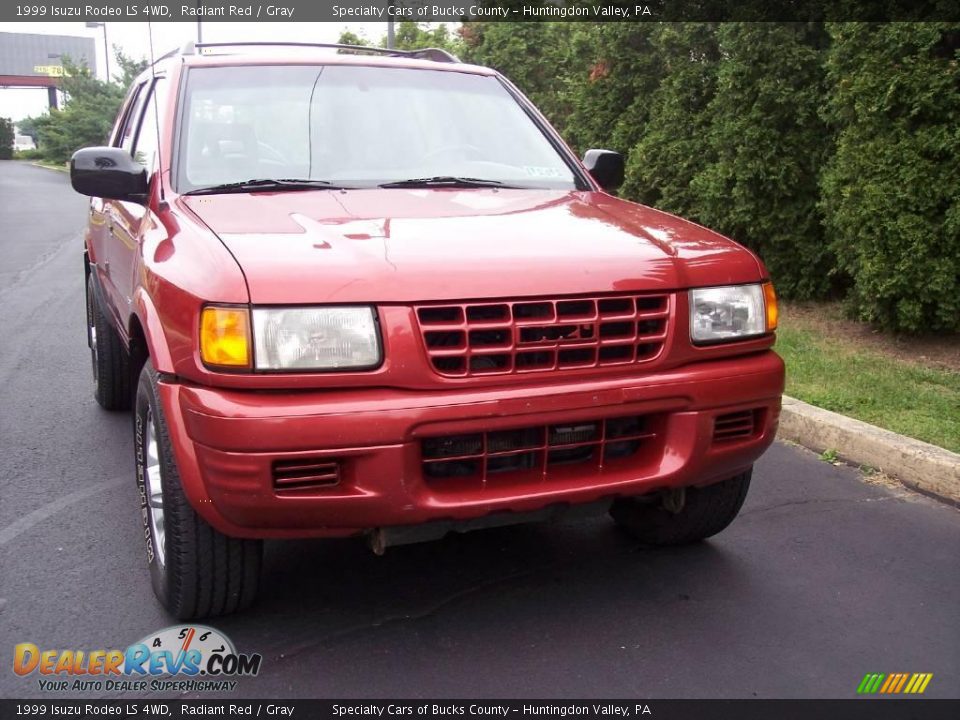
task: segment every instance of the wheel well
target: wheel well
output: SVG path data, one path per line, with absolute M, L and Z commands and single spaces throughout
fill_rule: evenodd
M 149 356 L 149 350 L 143 329 L 138 317 L 134 315 L 130 322 L 129 345 L 129 351 L 131 379 L 132 380 L 131 387 L 136 387 L 139 377 L 142 368 Z

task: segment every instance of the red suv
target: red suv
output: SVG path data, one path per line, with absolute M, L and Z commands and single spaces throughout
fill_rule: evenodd
M 164 56 L 130 90 L 107 147 L 80 149 L 70 162 L 73 187 L 92 198 L 85 241 L 89 340 L 98 403 L 110 410 L 133 408 L 136 470 L 144 544 L 156 595 L 173 616 L 189 618 L 232 612 L 249 604 L 256 593 L 263 538 L 366 536 L 374 550 L 469 529 L 559 516 L 568 510 L 604 511 L 644 545 L 687 543 L 716 534 L 731 522 L 745 498 L 753 464 L 775 437 L 784 379 L 783 363 L 772 350 L 778 308 L 765 266 L 745 248 L 696 224 L 610 195 L 623 179 L 623 158 L 608 150 L 589 150 L 580 162 L 532 104 L 504 76 L 433 49 L 409 52 L 332 47 L 254 47 L 207 44 Z

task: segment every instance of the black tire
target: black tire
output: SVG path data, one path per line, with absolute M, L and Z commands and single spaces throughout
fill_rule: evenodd
M 181 620 L 224 615 L 246 608 L 254 601 L 258 589 L 263 541 L 228 537 L 211 527 L 194 511 L 184 494 L 172 449 L 168 429 L 157 394 L 158 376 L 148 358 L 141 372 L 137 390 L 134 417 L 135 455 L 141 519 L 153 589 L 158 599 L 171 615 Z M 148 427 L 152 423 L 162 491 L 162 547 L 155 546 L 157 532 L 153 525 L 155 509 L 148 500 Z
M 91 354 L 94 384 L 94 396 L 98 404 L 106 410 L 115 411 L 129 410 L 132 402 L 130 361 L 128 352 L 123 346 L 121 339 L 101 309 L 96 294 L 92 274 L 88 279 L 86 296 L 87 310 L 87 336 Z
M 682 507 L 676 513 L 666 508 L 664 502 L 645 498 L 620 498 L 613 503 L 610 513 L 616 523 L 631 536 L 646 545 L 660 546 L 681 545 L 699 541 L 719 533 L 731 523 L 738 513 L 748 492 L 752 470 L 723 481 L 700 488 L 690 487 L 685 489 Z

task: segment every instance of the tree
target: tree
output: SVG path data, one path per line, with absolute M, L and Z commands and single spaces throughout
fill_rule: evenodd
M 36 127 L 37 118 L 30 117 L 26 117 L 16 122 L 18 132 L 22 135 L 30 136 L 33 140 L 35 144 L 38 142 L 38 133 Z
M 412 21 L 401 21 L 395 24 L 395 49 L 402 50 L 411 50 L 427 48 L 440 48 L 458 56 L 462 51 L 462 42 L 458 36 L 450 32 L 446 24 L 438 24 L 434 27 L 429 23 L 420 23 Z M 344 29 L 337 40 L 339 44 L 380 47 L 384 49 L 387 45 L 387 38 L 385 34 L 376 42 L 372 42 L 363 35 Z
M 655 28 L 654 23 L 565 23 L 575 29 L 571 36 L 571 60 L 565 74 L 569 77 L 570 117 L 562 121 L 566 128 L 565 137 L 581 152 L 592 147 L 613 149 L 625 154 L 642 138 L 649 116 L 650 98 L 658 87 L 662 73 L 662 62 L 651 41 Z
M 446 24 L 441 23 L 432 28 L 429 23 L 421 23 L 410 21 L 401 21 L 396 24 L 395 31 L 395 45 L 396 49 L 410 50 L 426 48 L 437 48 L 445 50 L 455 55 L 462 54 L 462 42 L 458 35 L 451 33 Z M 387 39 L 385 35 L 380 42 L 380 47 L 386 47 Z
M 115 61 L 121 72 L 120 79 L 115 83 L 125 92 L 134 81 L 148 66 L 148 61 L 144 58 L 138 60 L 128 57 L 118 48 L 114 47 L 114 53 Z
M 808 298 L 822 296 L 829 290 L 833 257 L 825 242 L 820 214 L 817 207 L 819 173 L 831 146 L 827 129 L 818 114 L 824 95 L 822 55 L 828 39 L 822 23 L 754 23 L 723 22 L 716 33 L 723 60 L 718 67 L 716 93 L 704 111 L 711 162 L 691 179 L 691 192 L 696 198 L 698 218 L 704 223 L 736 239 L 761 254 L 781 294 L 787 297 Z
M 839 268 L 850 275 L 854 283 L 848 300 L 853 313 L 886 329 L 913 331 L 960 330 L 960 86 L 960 25 L 946 23 L 840 23 L 827 25 L 833 41 L 826 62 L 830 93 L 824 115 L 837 132 L 836 152 L 823 174 L 821 202 L 830 243 L 837 256 Z
M 716 23 L 665 23 L 657 25 L 650 39 L 650 46 L 662 63 L 662 77 L 656 89 L 647 100 L 649 107 L 648 121 L 637 132 L 641 137 L 630 151 L 623 195 L 674 213 L 697 218 L 701 209 L 698 195 L 691 190 L 691 182 L 713 159 L 714 154 L 707 138 L 710 124 L 706 109 L 714 98 L 720 55 L 716 32 Z
M 13 124 L 10 119 L 0 117 L 0 159 L 11 159 L 13 155 L 14 133 Z
M 338 38 L 337 43 L 339 44 L 361 46 L 367 46 L 371 45 L 370 41 L 366 39 L 363 35 L 357 34 L 344 28 Z
M 44 155 L 50 161 L 64 163 L 78 148 L 103 144 L 108 137 L 129 85 L 146 65 L 146 61 L 133 61 L 116 50 L 116 58 L 122 70 L 122 76 L 119 82 L 104 82 L 95 78 L 85 64 L 76 65 L 68 58 L 63 59 L 65 74 L 59 84 L 66 98 L 63 110 L 53 109 L 47 115 L 32 120 Z
M 463 44 L 462 57 L 466 62 L 489 66 L 499 71 L 516 85 L 562 133 L 570 114 L 568 86 L 571 68 L 574 62 L 570 41 L 577 28 L 575 23 L 553 22 L 504 22 L 474 21 L 463 23 L 460 32 Z

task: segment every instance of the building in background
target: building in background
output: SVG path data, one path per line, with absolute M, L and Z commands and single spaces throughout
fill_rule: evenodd
M 38 92 L 46 88 L 49 107 L 58 107 L 57 79 L 63 75 L 63 58 L 67 57 L 75 64 L 86 64 L 96 77 L 97 63 L 94 39 L 89 37 L 0 32 L 0 91 L 11 88 L 37 88 Z

